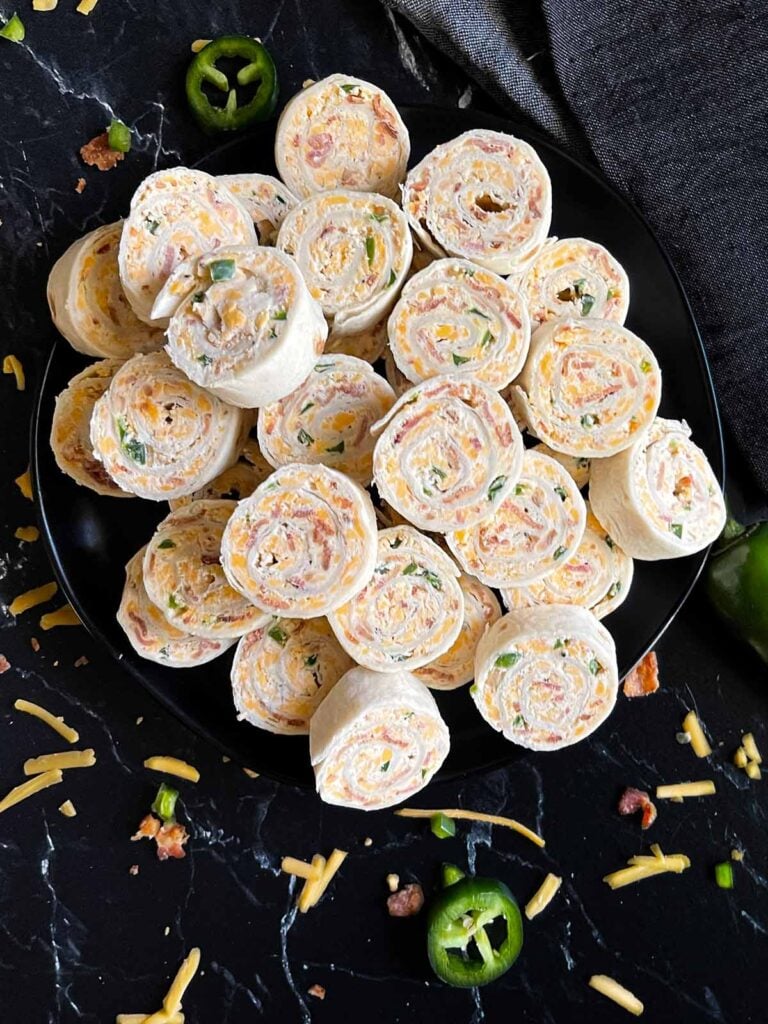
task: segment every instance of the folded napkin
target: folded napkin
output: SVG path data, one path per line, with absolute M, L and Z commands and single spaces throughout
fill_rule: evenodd
M 510 101 L 540 127 L 580 156 L 594 159 L 608 179 L 632 199 L 648 219 L 672 257 L 693 306 L 709 357 L 724 419 L 764 494 L 768 493 L 768 89 L 768 17 L 757 0 L 565 0 L 383 0 L 387 5 L 406 16 L 424 36 L 463 66 L 478 83 L 506 106 Z

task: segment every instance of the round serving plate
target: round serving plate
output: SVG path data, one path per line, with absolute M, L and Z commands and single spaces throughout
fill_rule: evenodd
M 138 658 L 114 618 L 123 588 L 125 563 L 149 539 L 157 522 L 168 513 L 166 503 L 105 498 L 77 485 L 58 470 L 48 443 L 55 397 L 87 362 L 60 339 L 54 346 L 38 394 L 32 430 L 32 469 L 43 535 L 58 581 L 86 627 L 159 702 L 188 726 L 238 762 L 279 780 L 305 785 L 313 783 L 306 737 L 279 737 L 236 721 L 229 681 L 232 651 L 200 668 L 177 670 Z M 724 471 L 722 435 L 709 368 L 689 304 L 670 261 L 648 225 L 632 206 L 597 174 L 548 141 L 514 122 L 468 110 L 405 106 L 401 111 L 411 135 L 414 163 L 431 149 L 470 128 L 488 128 L 510 132 L 534 144 L 552 179 L 554 207 L 551 233 L 560 237 L 581 236 L 603 243 L 625 267 L 630 280 L 631 296 L 627 326 L 652 346 L 664 375 L 660 414 L 688 422 L 722 482 Z M 626 602 L 604 621 L 616 640 L 622 676 L 656 643 L 681 607 L 704 566 L 705 552 L 681 560 L 636 563 L 633 587 Z M 446 779 L 472 771 L 499 766 L 530 754 L 505 740 L 484 723 L 465 688 L 435 695 L 451 732 L 451 752 L 438 778 Z M 267 125 L 210 153 L 198 166 L 211 173 L 274 172 L 272 153 L 274 125 Z

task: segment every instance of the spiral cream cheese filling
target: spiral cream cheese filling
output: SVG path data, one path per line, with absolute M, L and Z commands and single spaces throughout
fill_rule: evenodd
M 297 204 L 298 200 L 282 182 L 272 176 L 258 173 L 242 173 L 227 175 L 219 175 L 217 179 L 239 200 L 252 219 L 256 235 L 257 243 L 261 246 L 274 245 L 280 225 L 289 211 Z

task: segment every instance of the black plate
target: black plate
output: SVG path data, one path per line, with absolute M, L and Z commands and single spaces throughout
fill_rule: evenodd
M 57 469 L 48 442 L 54 398 L 86 361 L 61 340 L 54 346 L 39 392 L 32 437 L 32 465 L 44 536 L 59 583 L 87 627 L 168 710 L 237 761 L 276 779 L 302 784 L 312 783 L 306 738 L 275 736 L 235 720 L 229 683 L 230 653 L 198 669 L 175 670 L 138 658 L 114 619 L 124 580 L 123 565 L 149 537 L 167 510 L 165 503 L 105 498 L 77 485 Z M 505 120 L 471 111 L 413 107 L 401 111 L 411 133 L 414 163 L 433 147 L 470 128 L 486 127 L 511 132 L 534 143 L 552 178 L 554 200 L 553 235 L 589 237 L 604 244 L 625 266 L 632 286 L 628 326 L 648 342 L 660 361 L 664 380 L 661 414 L 687 420 L 722 482 L 724 463 L 721 429 L 708 365 L 690 307 L 668 258 L 642 217 L 606 182 L 545 139 Z M 680 609 L 704 565 L 705 553 L 679 560 L 636 564 L 633 588 L 626 602 L 606 621 L 617 642 L 620 670 L 623 676 L 657 640 Z M 499 765 L 526 754 L 486 726 L 476 711 L 466 689 L 435 695 L 451 731 L 452 750 L 439 777 L 444 778 Z M 202 168 L 216 174 L 256 170 L 272 174 L 273 126 L 266 126 L 254 134 L 220 148 L 201 163 Z

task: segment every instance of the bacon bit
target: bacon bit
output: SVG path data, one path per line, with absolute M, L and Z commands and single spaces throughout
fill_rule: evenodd
M 324 1000 L 326 993 L 326 989 L 322 986 L 318 984 L 313 984 L 308 990 L 308 994 L 320 1000 Z
M 657 691 L 659 687 L 658 664 L 655 651 L 648 652 L 644 657 L 626 677 L 623 684 L 624 695 L 629 698 L 642 697 L 649 695 Z
M 4 655 L 0 654 L 0 674 L 4 674 L 6 672 L 11 669 L 11 664 Z
M 131 841 L 137 841 L 143 838 L 155 838 L 160 830 L 161 825 L 161 821 L 153 815 L 149 814 L 143 818 L 136 833 L 131 837 Z
M 132 864 L 129 869 L 129 874 L 133 876 L 138 875 L 139 871 L 139 864 Z
M 77 180 L 75 188 L 76 193 L 81 194 L 84 190 L 86 186 L 86 179 L 80 176 Z
M 621 796 L 618 806 L 618 810 L 621 815 L 629 815 L 635 813 L 642 810 L 641 827 L 644 831 L 653 824 L 657 816 L 657 811 L 647 792 L 629 786 Z
M 74 663 L 74 667 L 77 668 L 85 666 L 89 664 L 89 659 L 85 656 L 80 656 Z
M 95 166 L 101 171 L 107 171 L 113 169 L 119 161 L 123 160 L 124 153 L 110 148 L 107 132 L 103 132 L 81 147 L 80 156 L 84 163 L 90 166 Z
M 155 815 L 149 814 L 143 818 L 136 833 L 130 838 L 133 842 L 144 838 L 154 839 L 157 845 L 157 858 L 162 861 L 172 858 L 177 859 L 185 857 L 185 852 L 183 848 L 189 837 L 184 826 L 176 822 L 170 822 L 164 825 Z
M 30 637 L 30 644 L 32 648 L 35 653 L 39 652 L 40 648 L 40 644 L 36 637 Z
M 417 915 L 424 905 L 424 896 L 422 886 L 417 883 L 411 883 L 389 896 L 387 900 L 387 907 L 389 915 L 395 917 L 407 917 Z

